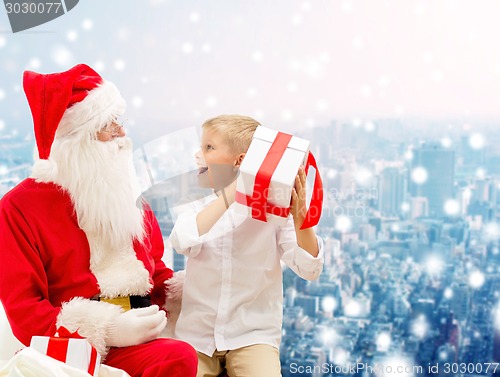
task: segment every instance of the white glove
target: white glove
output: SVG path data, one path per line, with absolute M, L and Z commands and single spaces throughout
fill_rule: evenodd
M 120 314 L 115 322 L 109 325 L 106 332 L 106 346 L 123 347 L 137 345 L 156 339 L 165 327 L 167 322 L 165 311 L 160 311 L 158 305 L 153 305 L 143 308 L 133 309 Z

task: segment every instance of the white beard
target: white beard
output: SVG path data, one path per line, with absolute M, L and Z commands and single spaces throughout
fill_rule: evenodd
M 79 225 L 87 236 L 91 252 L 91 269 L 97 277 L 103 297 L 113 297 L 130 294 L 145 294 L 150 287 L 149 274 L 142 263 L 138 260 L 132 247 L 134 239 L 143 242 L 144 234 L 143 214 L 137 203 L 138 193 L 135 174 L 132 163 L 132 141 L 128 138 L 122 137 L 106 142 L 95 140 L 84 140 L 80 138 L 64 137 L 54 141 L 51 152 L 51 157 L 57 164 L 57 178 L 55 182 L 67 190 L 74 206 Z

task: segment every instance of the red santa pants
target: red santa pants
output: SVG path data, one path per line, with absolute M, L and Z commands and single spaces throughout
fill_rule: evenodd
M 133 377 L 195 377 L 197 373 L 197 355 L 195 350 L 187 343 L 171 339 L 162 338 L 140 345 L 121 348 L 111 348 L 105 359 L 104 364 L 124 370 Z

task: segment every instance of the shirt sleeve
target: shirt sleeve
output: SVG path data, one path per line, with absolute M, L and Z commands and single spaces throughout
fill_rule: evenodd
M 309 253 L 297 244 L 295 230 L 292 219 L 290 218 L 285 226 L 278 228 L 277 242 L 282 261 L 300 277 L 307 280 L 316 280 L 319 276 L 322 270 L 324 262 L 324 253 L 323 242 L 321 238 L 317 236 L 318 247 L 319 251 L 318 256 L 314 257 Z
M 175 211 L 178 216 L 169 238 L 172 246 L 177 253 L 190 257 L 195 257 L 200 251 L 205 237 L 198 234 L 198 229 L 196 219 L 198 212 L 203 208 L 198 206 L 194 203 L 190 203 L 189 205 L 181 206 L 175 209 Z

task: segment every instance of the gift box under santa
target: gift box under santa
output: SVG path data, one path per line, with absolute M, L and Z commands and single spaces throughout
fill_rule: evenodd
M 48 337 L 46 336 L 33 336 L 30 345 L 30 347 L 44 354 L 88 373 L 93 376 L 98 376 L 101 357 L 93 346 L 84 339 L 82 338 Z
M 297 174 L 301 165 L 305 166 L 306 174 L 309 166 L 313 166 L 316 172 L 310 207 L 302 228 L 316 225 L 320 217 L 323 197 L 321 179 L 313 156 L 309 151 L 310 142 L 304 139 L 261 126 L 258 126 L 255 132 L 250 146 L 240 167 L 240 172 L 237 181 L 235 204 L 236 210 L 258 220 L 284 225 L 290 213 L 291 196 Z

